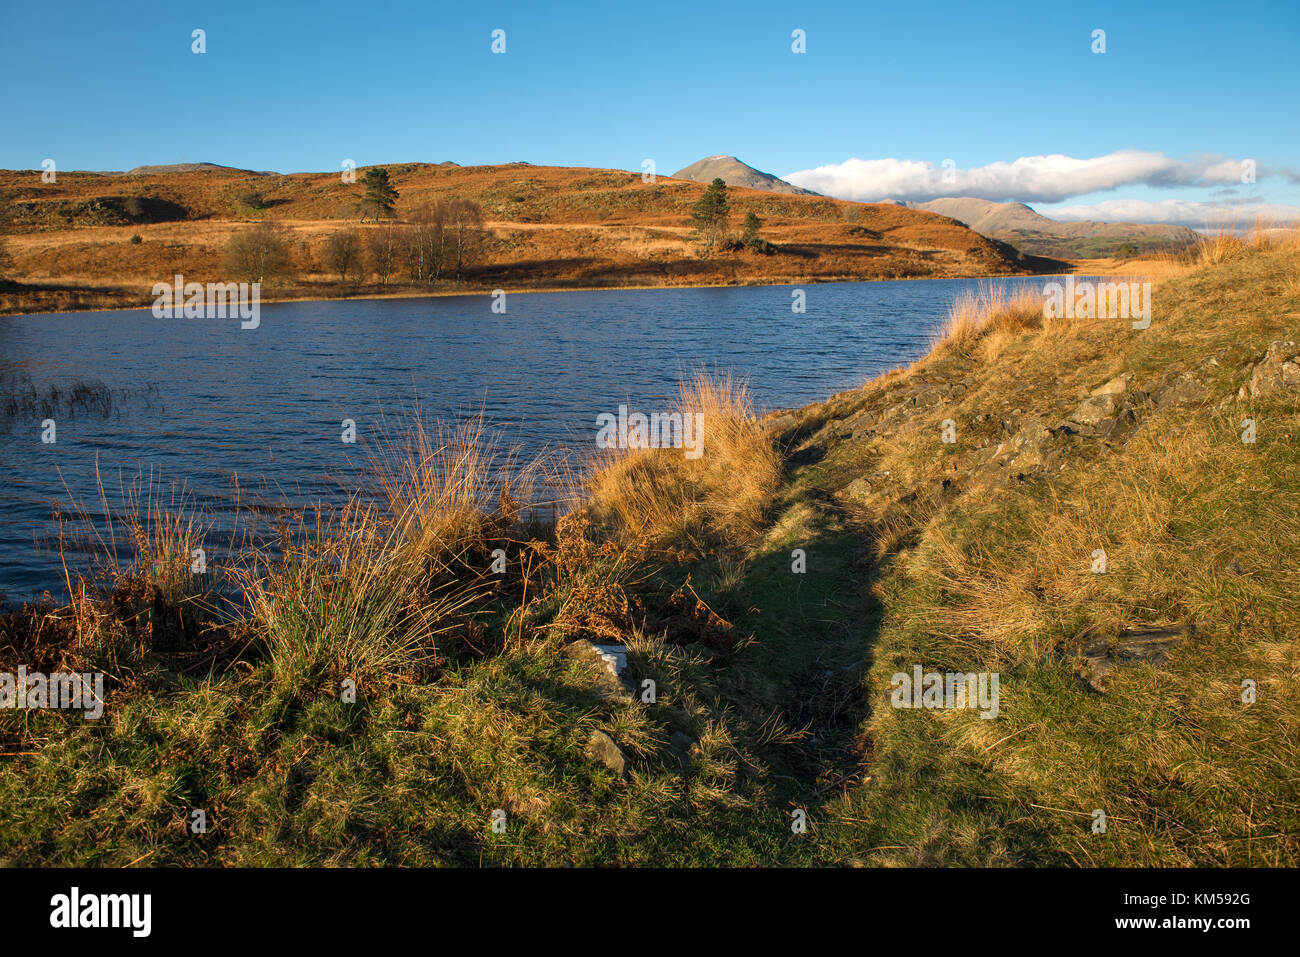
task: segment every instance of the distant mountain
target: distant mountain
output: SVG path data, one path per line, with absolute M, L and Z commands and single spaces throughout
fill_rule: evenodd
M 217 171 L 225 173 L 235 172 L 256 175 L 280 175 L 275 173 L 246 170 L 204 162 L 196 162 L 161 165 L 149 165 L 136 167 L 128 171 L 125 175 L 161 175 L 184 172 L 207 171 Z
M 763 190 L 796 195 L 820 195 L 809 190 L 796 186 L 770 174 L 758 170 L 729 155 L 717 155 L 700 160 L 672 174 L 674 178 L 686 179 L 708 184 L 715 178 L 721 178 L 728 186 Z
M 937 213 L 953 218 L 986 236 L 1007 242 L 1030 254 L 1062 258 L 1093 258 L 1113 256 L 1127 244 L 1141 253 L 1184 248 L 1199 240 L 1199 234 L 1187 227 L 1158 224 L 1110 223 L 1092 221 L 1060 222 L 1041 215 L 1023 203 L 1000 203 L 967 197 L 963 198 L 942 198 L 923 203 L 901 203 L 909 207 Z

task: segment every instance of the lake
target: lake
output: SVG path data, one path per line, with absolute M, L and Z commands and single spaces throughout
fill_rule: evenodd
M 241 329 L 238 319 L 156 319 L 149 310 L 0 317 L 0 381 L 28 383 L 39 391 L 83 380 L 101 381 L 116 394 L 110 411 L 83 407 L 55 418 L 55 442 L 43 443 L 41 415 L 21 410 L 0 423 L 0 587 L 12 602 L 64 591 L 52 506 L 78 500 L 97 516 L 100 480 L 114 506 L 123 487 L 142 474 L 166 484 L 183 482 L 198 502 L 215 510 L 230 507 L 234 486 L 264 489 L 287 504 L 339 500 L 364 463 L 367 438 L 416 404 L 426 419 L 482 414 L 491 428 L 529 452 L 546 447 L 594 448 L 597 415 L 624 405 L 647 412 L 665 409 L 681 377 L 701 368 L 745 377 L 760 410 L 803 405 L 857 385 L 925 353 L 949 306 L 962 292 L 990 285 L 1041 289 L 1042 277 L 993 280 L 926 280 L 804 285 L 806 313 L 793 313 L 791 286 L 596 291 L 508 295 L 505 313 L 493 312 L 490 295 L 262 305 L 258 329 Z M 356 422 L 357 444 L 340 441 L 344 418 Z

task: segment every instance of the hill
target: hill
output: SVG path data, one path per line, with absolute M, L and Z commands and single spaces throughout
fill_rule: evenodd
M 819 194 L 787 182 L 773 175 L 758 170 L 740 161 L 735 156 L 717 155 L 700 160 L 672 174 L 674 178 L 685 179 L 706 184 L 719 177 L 730 187 L 739 187 L 798 195 L 815 196 Z
M 704 257 L 688 225 L 690 210 L 705 186 L 668 178 L 645 184 L 639 174 L 599 169 L 542 167 L 519 163 L 474 168 L 443 163 L 387 165 L 398 194 L 398 226 L 425 204 L 448 198 L 469 199 L 481 207 L 488 231 L 486 248 L 457 291 L 498 288 L 521 289 L 813 282 L 837 280 L 1018 274 L 1047 267 L 944 216 L 887 204 L 861 204 L 808 195 L 739 188 L 731 189 L 733 232 L 751 209 L 763 220 L 762 235 L 776 247 L 770 255 L 729 247 Z M 151 284 L 179 272 L 200 282 L 221 281 L 222 250 L 234 235 L 263 221 L 278 225 L 290 242 L 290 277 L 262 291 L 267 298 L 325 298 L 362 294 L 432 294 L 449 285 L 339 281 L 325 266 L 324 246 L 334 231 L 356 227 L 364 236 L 379 226 L 356 223 L 362 169 L 352 184 L 336 173 L 269 175 L 206 165 L 196 169 L 142 168 L 130 176 L 59 172 L 57 183 L 45 184 L 34 171 L 0 172 L 0 192 L 13 227 L 7 241 L 20 287 L 0 290 L 0 312 L 27 312 L 148 304 Z
M 266 176 L 279 174 L 267 172 L 258 173 L 253 171 L 203 162 L 185 163 L 161 165 L 148 165 L 136 167 L 128 171 L 124 175 L 136 176 L 201 171 L 212 171 L 230 173 Z
M 999 203 L 973 198 L 941 198 L 923 203 L 906 205 L 952 217 L 984 235 L 1007 242 L 1026 253 L 1067 259 L 1084 258 L 1101 258 L 1114 256 L 1126 245 L 1133 247 L 1138 254 L 1181 250 L 1196 243 L 1201 236 L 1187 227 L 1156 224 L 1110 223 L 1088 221 L 1060 222 L 1041 215 L 1023 203 Z

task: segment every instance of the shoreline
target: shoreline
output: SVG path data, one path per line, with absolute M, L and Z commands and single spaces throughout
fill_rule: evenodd
M 507 295 L 544 294 L 579 292 L 598 292 L 749 288 L 860 283 L 918 282 L 965 280 L 1047 279 L 1072 275 L 1100 276 L 1122 274 L 1114 271 L 1112 266 L 1110 270 L 1100 268 L 1088 271 L 1028 273 L 985 274 L 888 278 L 863 278 L 783 280 L 775 281 L 714 283 L 557 286 L 527 287 L 517 290 L 504 289 Z M 260 304 L 345 302 L 462 297 L 490 295 L 502 286 L 484 287 L 470 289 L 409 291 L 321 297 L 317 296 L 280 296 L 260 298 Z M 109 306 L 71 310 L 43 310 L 31 312 L 0 313 L 0 320 L 108 312 L 145 311 L 151 309 L 149 305 Z M 1075 261 L 1076 266 L 1087 261 Z

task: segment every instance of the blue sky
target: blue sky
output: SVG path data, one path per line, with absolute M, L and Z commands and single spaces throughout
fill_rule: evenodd
M 649 157 L 667 174 L 706 155 L 729 153 L 778 176 L 831 167 L 837 190 L 872 199 L 886 186 L 913 184 L 920 199 L 928 187 L 907 172 L 951 160 L 964 188 L 976 183 L 1049 212 L 1110 204 L 1251 202 L 1300 206 L 1300 2 L 1179 3 L 751 3 L 719 4 L 336 2 L 14 2 L 4 2 L 0 35 L 0 167 L 36 168 L 49 156 L 62 169 L 124 169 L 143 164 L 202 161 L 283 172 L 333 170 L 347 157 L 361 164 L 452 160 L 466 165 L 514 161 L 636 169 Z M 1013 165 L 1023 158 L 1054 155 L 1087 162 L 1111 156 L 1088 192 L 1070 192 L 1073 164 L 1062 160 Z M 1224 161 L 1256 161 L 1256 183 L 1237 183 Z M 191 31 L 206 30 L 206 54 L 191 53 Z M 506 30 L 506 54 L 491 53 L 491 31 Z M 794 29 L 806 31 L 807 53 L 791 52 Z M 1106 30 L 1106 53 L 1092 53 L 1094 29 Z M 850 159 L 902 163 L 843 168 Z

